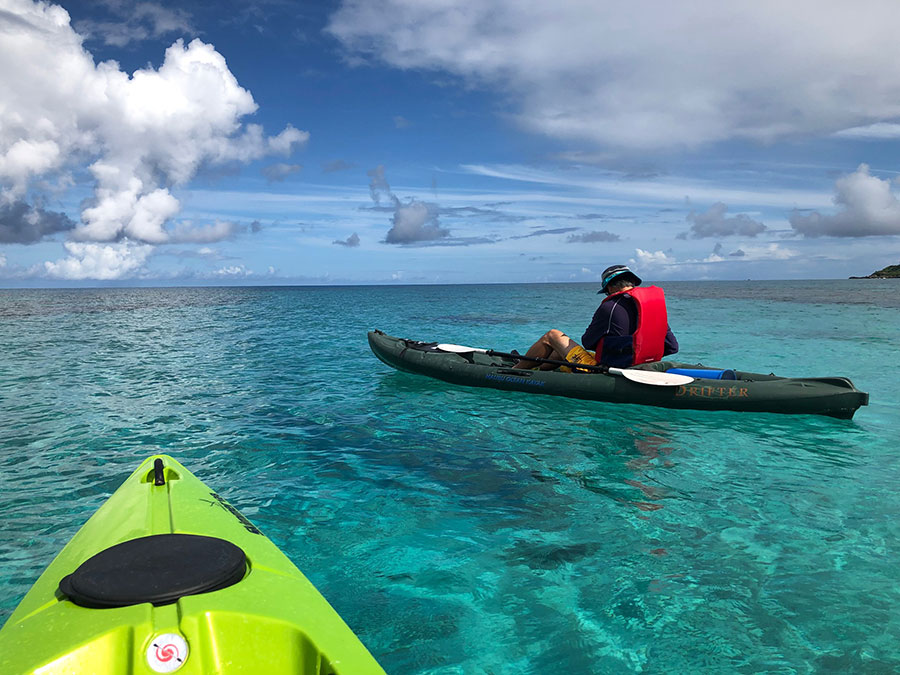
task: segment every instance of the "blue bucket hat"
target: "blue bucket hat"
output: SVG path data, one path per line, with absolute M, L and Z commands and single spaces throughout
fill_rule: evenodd
M 605 293 L 610 282 L 624 275 L 628 275 L 636 287 L 642 283 L 641 279 L 625 265 L 614 265 L 605 269 L 602 275 L 602 286 L 598 293 Z

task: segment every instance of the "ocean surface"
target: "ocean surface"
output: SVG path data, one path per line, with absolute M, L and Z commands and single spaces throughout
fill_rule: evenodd
M 0 291 L 0 624 L 63 545 L 139 463 L 153 452 L 170 453 L 249 517 L 292 558 L 356 632 L 389 673 L 898 672 L 900 665 L 900 280 L 664 283 L 683 361 L 791 376 L 847 376 L 872 399 L 851 422 L 823 417 L 666 410 L 452 386 L 388 368 L 369 352 L 366 331 L 520 351 L 551 327 L 580 337 L 600 299 L 593 284 L 382 287 L 198 288 Z

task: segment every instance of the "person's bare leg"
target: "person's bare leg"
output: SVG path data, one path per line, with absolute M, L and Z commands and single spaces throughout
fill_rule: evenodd
M 538 366 L 543 370 L 551 370 L 557 367 L 552 364 L 542 364 L 528 359 L 535 358 L 558 360 L 565 360 L 566 356 L 577 344 L 561 331 L 552 329 L 539 338 L 519 361 L 512 367 L 522 369 L 528 369 Z

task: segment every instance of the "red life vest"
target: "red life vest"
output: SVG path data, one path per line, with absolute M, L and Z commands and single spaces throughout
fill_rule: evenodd
M 661 360 L 664 354 L 665 340 L 668 329 L 667 313 L 663 289 L 655 286 L 636 287 L 606 296 L 603 303 L 617 296 L 626 294 L 634 299 L 637 310 L 637 326 L 635 332 L 630 336 L 633 355 L 630 365 L 652 362 Z M 605 362 L 602 357 L 605 338 L 600 340 L 596 349 L 598 362 Z M 609 335 L 610 340 L 618 342 L 623 340 Z

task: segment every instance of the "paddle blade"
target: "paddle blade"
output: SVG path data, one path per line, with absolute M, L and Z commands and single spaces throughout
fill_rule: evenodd
M 487 350 L 483 349 L 452 344 L 442 343 L 436 345 L 436 348 L 442 351 L 454 353 L 470 353 L 475 352 L 486 353 Z
M 659 386 L 682 386 L 693 382 L 694 378 L 684 375 L 662 372 L 649 371 L 626 369 L 610 368 L 609 372 L 613 374 L 622 376 L 637 383 Z

